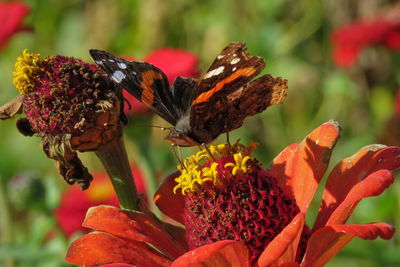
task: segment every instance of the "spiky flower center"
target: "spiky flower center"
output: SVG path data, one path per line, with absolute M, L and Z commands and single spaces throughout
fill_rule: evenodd
M 88 64 L 80 60 L 71 57 L 59 56 L 52 56 L 41 59 L 38 54 L 28 53 L 26 49 L 17 60 L 15 67 L 14 78 L 14 82 L 20 93 L 25 95 L 24 102 L 24 109 L 32 131 L 40 136 L 50 135 L 55 136 L 66 134 L 79 135 L 85 131 L 99 116 L 103 111 L 110 108 L 109 106 L 116 103 L 116 91 L 115 86 L 96 65 Z
M 175 191 L 181 189 L 185 196 L 185 216 L 186 236 L 190 250 L 191 249 L 221 240 L 232 240 L 243 241 L 249 249 L 253 264 L 267 245 L 294 217 L 300 211 L 294 199 L 282 190 L 274 177 L 261 167 L 257 161 L 251 158 L 251 154 L 256 146 L 253 142 L 247 147 L 237 142 L 234 146 L 226 144 L 213 146 L 199 152 L 185 161 L 185 166 L 180 167 L 182 175 L 176 179 L 177 184 Z

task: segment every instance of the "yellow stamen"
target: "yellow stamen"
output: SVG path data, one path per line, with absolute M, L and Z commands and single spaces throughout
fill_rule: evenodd
M 241 153 L 235 153 L 234 156 L 235 163 L 229 163 L 225 164 L 225 168 L 229 167 L 233 167 L 232 170 L 232 174 L 235 175 L 249 172 L 249 170 L 247 167 L 247 161 L 251 158 L 248 156 L 243 156 L 243 154 Z
M 256 143 L 251 143 L 247 146 L 242 145 L 238 140 L 234 145 L 225 144 L 213 145 L 209 145 L 208 152 L 205 148 L 194 155 L 184 160 L 184 166 L 177 166 L 181 173 L 181 175 L 175 179 L 177 185 L 173 188 L 174 194 L 180 188 L 184 196 L 188 192 L 193 192 L 206 182 L 211 182 L 215 185 L 217 185 L 219 181 L 218 172 L 218 163 L 214 161 L 223 157 L 229 156 L 233 156 L 235 162 L 228 163 L 223 167 L 232 167 L 232 173 L 234 176 L 241 173 L 247 173 L 251 171 L 247 166 L 247 162 L 250 158 L 250 155 L 257 145 Z M 204 167 L 205 163 L 210 161 L 213 161 L 210 166 Z
M 42 70 L 41 65 L 43 61 L 39 56 L 39 54 L 29 53 L 27 49 L 25 49 L 22 54 L 22 55 L 18 57 L 15 66 L 15 70 L 13 73 L 13 82 L 18 90 L 19 90 L 20 94 L 26 94 L 30 92 L 34 89 L 34 84 L 32 80 L 37 73 Z

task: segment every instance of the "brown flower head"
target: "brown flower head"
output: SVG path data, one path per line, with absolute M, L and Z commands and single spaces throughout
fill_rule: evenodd
M 59 56 L 51 56 L 40 59 L 39 54 L 29 53 L 26 49 L 16 62 L 13 81 L 21 95 L 0 109 L 0 118 L 5 119 L 11 118 L 17 113 L 24 112 L 27 118 L 20 118 L 17 122 L 17 127 L 22 134 L 29 136 L 35 135 L 42 138 L 42 146 L 48 157 L 56 160 L 60 173 L 69 184 L 77 183 L 83 188 L 87 188 L 92 178 L 77 156 L 76 151 L 93 151 L 121 136 L 124 116 L 121 112 L 121 93 L 96 65 L 92 65 L 71 57 Z

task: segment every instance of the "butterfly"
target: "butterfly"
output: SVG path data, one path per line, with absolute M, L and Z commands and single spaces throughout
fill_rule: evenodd
M 254 115 L 263 111 L 270 106 L 283 102 L 287 89 L 287 80 L 267 74 L 253 80 L 266 66 L 263 58 L 249 55 L 244 43 L 233 42 L 223 49 L 200 80 L 178 76 L 171 87 L 166 76 L 160 69 L 149 63 L 125 60 L 102 50 L 91 49 L 90 54 L 96 64 L 102 68 L 119 86 L 127 91 L 173 126 L 166 138 L 174 144 L 181 146 L 196 146 L 210 143 L 222 133 L 227 133 L 240 127 L 246 117 Z

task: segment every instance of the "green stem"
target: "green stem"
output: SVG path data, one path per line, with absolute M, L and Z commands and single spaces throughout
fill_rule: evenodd
M 117 196 L 120 203 L 121 208 L 132 210 L 139 210 L 139 198 L 134 181 L 132 173 L 125 148 L 124 143 L 122 136 L 121 137 L 104 146 L 100 149 L 96 151 L 96 155 L 100 158 L 110 178 Z

